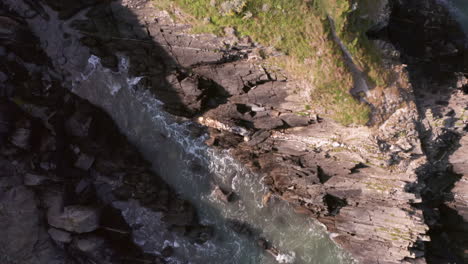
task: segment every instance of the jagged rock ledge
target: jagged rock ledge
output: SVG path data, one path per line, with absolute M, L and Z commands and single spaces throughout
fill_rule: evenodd
M 165 104 L 166 110 L 176 115 L 194 117 L 209 128 L 211 139 L 207 142 L 212 146 L 232 150 L 232 154 L 254 171 L 265 176 L 265 182 L 274 194 L 292 203 L 300 213 L 310 214 L 326 225 L 335 241 L 363 263 L 380 263 L 423 262 L 428 227 L 424 221 L 421 196 L 422 182 L 418 170 L 429 162 L 421 146 L 421 115 L 405 70 L 396 58 L 387 58 L 388 69 L 393 72 L 395 81 L 384 90 L 369 94 L 374 102 L 379 101 L 382 123 L 375 127 L 345 128 L 319 116 L 302 115 L 304 103 L 300 94 L 300 82 L 285 78 L 283 74 L 263 68 L 258 52 L 264 48 L 246 38 L 240 40 L 234 35 L 222 38 L 209 35 L 192 35 L 187 32 L 189 26 L 175 24 L 165 11 L 155 10 L 149 0 L 129 0 L 110 2 L 91 1 L 71 6 L 58 4 L 50 0 L 49 5 L 56 10 L 71 28 L 66 38 L 49 32 L 40 32 L 40 26 L 31 24 L 38 21 L 47 26 L 47 19 L 36 16 L 28 21 L 43 42 L 53 40 L 55 46 L 45 48 L 54 65 L 71 75 L 64 80 L 72 81 L 73 75 L 83 68 L 89 53 L 99 56 L 106 67 L 116 69 L 118 60 L 116 54 L 122 54 L 130 59 L 132 76 L 146 76 L 138 85 L 139 90 L 149 88 Z M 21 0 L 9 3 L 26 14 L 45 14 L 36 6 L 25 6 Z M 387 41 L 376 41 L 390 54 L 396 49 Z M 76 49 L 78 35 L 80 43 L 90 49 L 71 50 L 66 42 Z M 78 68 L 63 65 L 63 55 L 70 64 L 77 64 Z M 452 204 L 462 209 L 466 203 Z
M 2 226 L 0 233 L 0 263 L 7 263 L 152 263 L 166 263 L 165 258 L 171 257 L 171 246 L 159 249 L 159 255 L 145 253 L 133 242 L 132 231 L 135 227 L 129 227 L 115 203 L 130 201 L 138 206 L 161 213 L 166 232 L 175 232 L 181 236 L 185 236 L 197 243 L 202 243 L 210 238 L 211 228 L 198 223 L 194 207 L 179 197 L 174 190 L 165 183 L 153 172 L 151 167 L 119 131 L 110 117 L 101 110 L 74 95 L 65 88 L 39 44 L 39 40 L 30 31 L 25 20 L 1 5 L 0 16 L 2 37 L 0 41 L 0 77 L 0 222 Z

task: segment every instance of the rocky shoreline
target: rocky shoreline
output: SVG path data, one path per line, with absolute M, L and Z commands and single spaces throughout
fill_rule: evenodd
M 210 237 L 211 229 L 198 223 L 195 209 L 154 173 L 151 167 L 119 131 L 110 117 L 101 110 L 68 91 L 57 78 L 48 57 L 39 46 L 39 40 L 29 30 L 26 22 L 17 15 L 3 8 L 0 14 L 1 21 L 9 23 L 2 24 L 2 46 L 0 71 L 2 75 L 0 106 L 0 222 L 4 228 L 0 232 L 0 262 L 5 264 L 22 263 L 166 263 L 165 258 L 171 257 L 172 247 L 161 248 L 159 255 L 146 254 L 133 242 L 132 231 L 135 227 L 130 227 L 114 204 L 120 201 L 132 201 L 138 205 L 163 214 L 162 219 L 168 232 L 175 232 L 197 243 L 203 243 Z
M 384 91 L 370 91 L 369 101 L 375 108 L 373 127 L 343 127 L 319 115 L 303 114 L 304 104 L 299 91 L 302 82 L 288 78 L 282 72 L 263 67 L 261 55 L 267 51 L 269 56 L 282 56 L 246 38 L 238 38 L 232 29 L 226 29 L 227 37 L 188 34 L 189 26 L 175 23 L 165 11 L 156 10 L 148 0 L 100 1 L 80 1 L 71 6 L 50 0 L 46 2 L 73 31 L 51 36 L 51 32 L 38 33 L 40 26 L 31 23 L 51 24 L 48 10 L 29 1 L 7 1 L 27 22 L 10 17 L 10 23 L 17 24 L 14 36 L 32 26 L 51 63 L 64 77 L 51 83 L 73 83 L 74 72 L 84 68 L 89 54 L 100 57 L 103 65 L 112 70 L 117 71 L 119 53 L 130 59 L 130 75 L 144 76 L 135 89 L 150 89 L 170 113 L 185 118 L 192 118 L 208 129 L 210 138 L 207 142 L 210 146 L 231 150 L 231 154 L 253 171 L 263 176 L 273 195 L 290 202 L 297 212 L 310 215 L 325 225 L 335 241 L 362 263 L 461 263 L 467 259 L 466 222 L 467 213 L 466 128 L 467 109 L 466 78 L 456 73 L 466 69 L 464 39 L 462 31 L 446 10 L 434 0 L 416 4 L 409 1 L 390 1 L 379 27 L 368 34 L 377 39 L 376 43 L 388 54 L 385 63 L 395 79 Z M 0 125 L 0 134 L 10 137 L 9 145 L 18 152 L 25 146 L 24 135 L 31 132 L 31 123 L 60 127 L 64 131 L 42 137 L 55 139 L 68 164 L 80 173 L 93 171 L 109 177 L 112 172 L 126 173 L 118 178 L 105 179 L 113 193 L 122 195 L 121 199 L 137 199 L 145 206 L 172 214 L 187 221 L 180 224 L 188 234 L 209 234 L 209 228 L 197 224 L 195 214 L 189 205 L 178 199 L 166 184 L 151 177 L 150 169 L 127 142 L 116 134 L 113 142 L 104 140 L 100 130 L 117 133 L 112 121 L 94 108 L 60 88 L 35 87 L 31 84 L 31 88 L 16 92 L 26 103 L 32 94 L 40 94 L 35 100 L 54 103 L 41 111 L 61 113 L 57 122 L 52 125 L 35 110 L 18 125 L 14 131 Z M 96 192 L 88 191 L 84 200 L 77 193 L 67 205 L 83 204 L 93 207 L 102 207 L 104 202 L 87 204 Z M 85 177 L 77 175 L 70 183 L 56 183 L 63 188 L 86 190 Z M 129 153 L 129 160 L 117 159 L 112 152 Z M 27 176 L 28 182 L 36 182 L 50 175 Z M 76 232 L 73 228 L 49 221 L 56 228 Z M 158 205 L 157 201 L 174 200 L 181 202 L 174 205 Z M 73 136 L 71 142 L 60 142 L 60 133 Z M 63 230 L 52 229 L 50 236 L 66 236 Z M 19 162 L 27 168 L 31 158 L 24 156 Z M 420 42 L 409 41 L 413 32 L 418 32 Z M 14 52 L 18 57 L 30 56 L 22 49 Z M 95 131 L 97 138 L 89 138 L 88 131 Z M 144 258 L 137 250 L 134 258 Z M 43 165 L 51 166 L 49 157 Z M 26 109 L 29 105 L 16 102 Z M 103 127 L 96 119 L 106 123 Z M 16 47 L 6 42 L 8 48 Z

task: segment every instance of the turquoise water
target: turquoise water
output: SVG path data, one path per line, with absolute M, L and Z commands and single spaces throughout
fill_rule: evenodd
M 134 240 L 148 253 L 158 252 L 168 245 L 174 247 L 175 255 L 169 264 L 275 264 L 279 263 L 302 264 L 355 264 L 351 257 L 335 245 L 321 226 L 308 217 L 295 214 L 290 206 L 278 199 L 273 199 L 268 207 L 262 204 L 262 197 L 269 191 L 258 176 L 247 171 L 227 153 L 210 149 L 203 143 L 206 137 L 191 134 L 191 122 L 177 122 L 173 117 L 162 110 L 162 104 L 146 92 L 135 90 L 133 86 L 141 79 L 128 76 L 128 59 L 121 58 L 120 72 L 115 73 L 102 67 L 99 58 L 91 55 L 88 66 L 74 85 L 74 92 L 100 106 L 110 114 L 123 132 L 139 149 L 153 165 L 154 169 L 184 198 L 189 200 L 196 206 L 201 222 L 215 228 L 214 238 L 203 244 L 194 244 L 182 237 L 166 232 L 160 214 L 138 206 L 137 201 L 121 202 L 114 205 L 122 211 L 125 218 L 131 226 L 139 226 L 138 230 L 134 230 Z M 280 255 L 275 258 L 261 251 L 253 241 L 234 232 L 229 226 L 230 219 L 240 221 L 257 230 L 280 251 Z M 225 186 L 234 191 L 238 197 L 238 202 L 226 204 L 213 197 L 211 193 L 214 185 Z
M 27 20 L 29 27 L 39 37 L 43 49 L 53 60 L 58 74 L 66 77 L 64 83 L 73 89 L 76 94 L 88 100 L 108 112 L 125 135 L 152 164 L 155 171 L 175 189 L 180 196 L 190 201 L 197 209 L 199 221 L 214 228 L 214 235 L 207 243 L 199 244 L 168 230 L 160 213 L 151 211 L 141 206 L 134 200 L 115 202 L 114 206 L 122 211 L 124 217 L 133 229 L 133 239 L 145 252 L 157 254 L 165 247 L 171 245 L 174 249 L 174 255 L 168 260 L 168 264 L 275 264 L 279 263 L 310 264 L 354 264 L 354 260 L 334 243 L 322 226 L 309 217 L 297 215 L 289 205 L 277 198 L 273 198 L 267 207 L 262 204 L 262 197 L 269 191 L 258 175 L 253 175 L 227 153 L 209 148 L 204 143 L 206 136 L 193 129 L 194 124 L 188 121 L 181 120 L 163 111 L 162 103 L 157 100 L 149 93 L 135 87 L 142 77 L 129 76 L 128 58 L 120 57 L 119 72 L 113 72 L 103 67 L 97 57 L 88 55 L 88 50 L 82 46 L 79 35 L 69 27 L 69 22 L 60 21 L 56 12 L 44 7 L 49 17 L 35 16 Z M 253 239 L 234 232 L 230 225 L 233 220 L 245 223 L 280 251 L 275 258 L 261 250 Z M 226 204 L 213 197 L 212 190 L 217 184 L 235 192 L 238 197 L 236 202 Z M 18 13 L 28 9 L 26 0 L 1 0 Z M 74 17 L 84 19 L 84 12 Z M 115 184 L 107 182 L 104 176 L 103 183 Z M 65 58 L 67 63 L 60 62 Z

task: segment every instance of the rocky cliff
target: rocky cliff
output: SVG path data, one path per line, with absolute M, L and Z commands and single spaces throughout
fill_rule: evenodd
M 292 78 L 280 69 L 265 66 L 262 54 L 282 58 L 280 53 L 248 38 L 237 37 L 233 28 L 226 28 L 226 37 L 189 33 L 190 25 L 175 22 L 165 10 L 156 9 L 150 0 L 100 1 L 75 1 L 73 5 L 49 0 L 43 5 L 28 1 L 5 1 L 24 21 L 5 16 L 5 20 L 19 29 L 32 28 L 55 69 L 62 78 L 58 83 L 73 84 L 78 73 L 84 69 L 91 54 L 100 57 L 103 65 L 114 71 L 118 70 L 118 55 L 129 58 L 131 76 L 144 76 L 136 88 L 150 90 L 154 96 L 163 102 L 167 111 L 175 115 L 192 119 L 208 129 L 210 138 L 206 143 L 216 148 L 229 149 L 231 154 L 261 177 L 273 195 L 290 202 L 297 212 L 310 215 L 325 225 L 336 242 L 362 263 L 462 263 L 467 258 L 466 223 L 466 153 L 467 111 L 466 78 L 458 72 L 466 72 L 464 34 L 445 8 L 434 1 L 415 3 L 411 1 L 391 1 L 385 5 L 368 35 L 383 52 L 383 62 L 391 77 L 383 89 L 368 90 L 365 99 L 372 106 L 374 126 L 343 126 L 317 112 L 304 111 L 305 102 L 301 89 L 304 81 Z M 88 134 L 99 115 L 96 110 L 63 91 L 55 100 L 62 103 L 44 109 L 45 113 L 62 112 L 58 122 L 73 140 L 62 143 L 59 149 L 69 152 L 70 164 L 80 172 L 92 170 L 107 176 L 112 171 L 125 171 L 138 169 L 112 158 L 113 147 L 102 145 L 100 137 L 89 139 Z M 147 169 L 138 173 L 140 178 L 130 178 L 124 189 L 114 189 L 127 200 L 132 192 L 144 205 L 151 206 L 158 195 L 170 195 L 169 188 L 159 181 L 144 186 L 163 186 L 155 190 L 139 187 L 150 173 Z M 12 131 L 9 115 L 0 113 L 5 125 L 0 126 L 2 135 L 9 136 L 9 146 L 18 149 L 24 148 L 24 138 L 30 131 L 27 118 Z M 25 85 L 21 98 L 37 93 L 44 94 L 43 88 Z M 186 208 L 163 207 L 154 209 L 183 214 L 192 211 Z M 72 189 L 80 187 L 83 176 L 76 176 L 74 183 L 57 183 Z M 206 230 L 189 217 L 189 221 L 183 224 L 187 229 Z M 45 119 L 35 116 L 36 122 L 48 124 Z M 131 148 L 122 138 L 123 151 Z M 70 231 L 59 223 L 51 226 Z M 36 200 L 28 190 L 29 201 Z M 21 35 L 20 29 L 8 34 Z M 44 177 L 33 174 L 33 181 Z M 11 36 L 5 40 L 11 48 Z M 20 164 L 30 164 L 24 157 Z M 50 18 L 56 11 L 59 18 Z M 24 109 L 29 105 L 17 102 Z M 74 201 L 66 205 L 81 204 Z M 73 236 L 74 242 L 81 236 Z M 26 177 L 25 172 L 17 177 Z
M 196 243 L 204 243 L 210 236 L 211 228 L 198 224 L 195 209 L 187 202 L 182 199 L 152 171 L 151 167 L 120 133 L 109 116 L 86 101 L 79 98 L 62 86 L 62 81 L 53 69 L 51 62 L 40 46 L 39 41 L 29 29 L 25 20 L 18 14 L 10 11 L 3 6 L 0 15 L 2 36 L 1 47 L 0 124 L 0 221 L 3 227 L 0 231 L 0 262 L 5 264 L 24 263 L 165 263 L 164 258 L 171 257 L 172 247 L 161 248 L 159 256 L 144 253 L 133 241 L 132 229 L 126 222 L 121 212 L 114 205 L 120 202 L 130 202 L 161 214 L 167 232 L 175 232 L 192 240 Z M 36 15 L 36 11 L 28 10 Z

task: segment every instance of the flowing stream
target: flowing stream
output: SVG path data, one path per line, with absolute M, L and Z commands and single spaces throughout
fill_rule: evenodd
M 150 94 L 137 89 L 136 85 L 141 78 L 131 78 L 127 75 L 128 63 L 125 58 L 121 58 L 120 71 L 116 73 L 102 67 L 98 57 L 90 56 L 87 68 L 75 82 L 73 91 L 80 96 L 105 109 L 114 119 L 124 134 L 135 144 L 148 160 L 152 162 L 154 169 L 160 175 L 184 198 L 192 202 L 196 206 L 201 223 L 214 226 L 214 238 L 203 244 L 195 244 L 172 233 L 164 233 L 159 214 L 138 206 L 137 202 L 118 203 L 114 206 L 122 209 L 128 222 L 139 227 L 135 232 L 135 240 L 148 252 L 160 251 L 164 246 L 171 245 L 176 253 L 172 263 L 234 263 L 238 264 L 261 263 L 353 263 L 353 260 L 334 244 L 321 226 L 308 217 L 296 214 L 285 202 L 275 199 L 266 208 L 262 204 L 262 196 L 268 192 L 258 175 L 249 173 L 226 153 L 208 148 L 203 142 L 207 136 L 194 134 L 194 124 L 190 122 L 178 122 L 161 108 L 162 103 L 157 100 Z M 244 222 L 257 231 L 282 253 L 275 258 L 259 249 L 256 242 L 231 230 L 229 226 L 229 220 L 236 220 Z M 236 202 L 226 204 L 216 199 L 211 194 L 215 183 L 233 190 L 239 198 Z
M 138 89 L 137 84 L 142 77 L 128 77 L 128 62 L 124 56 L 120 58 L 120 71 L 116 73 L 102 67 L 98 58 L 91 56 L 88 60 L 88 66 L 74 82 L 73 91 L 80 96 L 105 109 L 112 117 L 122 131 L 153 165 L 154 170 L 165 180 L 184 198 L 196 206 L 200 222 L 212 226 L 214 230 L 214 237 L 204 244 L 196 244 L 183 237 L 164 230 L 160 214 L 148 210 L 138 205 L 137 201 L 119 202 L 114 205 L 122 210 L 127 221 L 135 228 L 134 240 L 148 252 L 158 252 L 168 244 L 176 250 L 170 263 L 256 264 L 291 263 L 304 264 L 309 263 L 336 264 L 355 263 L 352 259 L 332 242 L 323 228 L 309 217 L 295 214 L 287 203 L 274 198 L 267 207 L 262 205 L 262 196 L 268 193 L 259 176 L 248 172 L 225 152 L 217 151 L 209 148 L 203 143 L 207 135 L 200 135 L 194 124 L 188 121 L 179 121 L 162 110 L 162 103 L 143 89 Z M 230 220 L 236 220 L 247 224 L 268 240 L 280 253 L 276 258 L 262 251 L 252 239 L 234 232 L 229 226 Z M 449 7 L 468 34 L 468 0 L 439 0 Z M 239 199 L 234 202 L 227 204 L 211 196 L 215 185 L 227 187 L 235 192 Z
M 120 59 L 119 72 L 113 72 L 103 67 L 98 57 L 85 55 L 90 52 L 78 42 L 80 36 L 74 35 L 74 30 L 68 30 L 68 25 L 59 19 L 55 12 L 44 6 L 44 11 L 48 14 L 47 19 L 41 16 L 35 16 L 28 19 L 28 25 L 39 38 L 42 46 L 58 70 L 55 74 L 64 76 L 64 83 L 72 88 L 73 92 L 105 110 L 114 120 L 121 130 L 153 166 L 154 170 L 184 198 L 190 201 L 196 207 L 200 223 L 214 227 L 213 238 L 202 244 L 197 244 L 187 238 L 168 231 L 159 213 L 151 211 L 139 205 L 137 201 L 118 202 L 113 205 L 122 210 L 124 216 L 133 229 L 134 240 L 147 252 L 156 254 L 166 246 L 172 246 L 175 252 L 169 263 L 218 264 L 259 264 L 288 263 L 307 264 L 311 263 L 332 264 L 343 264 L 354 263 L 353 259 L 334 244 L 322 226 L 309 217 L 296 214 L 288 204 L 277 199 L 272 199 L 267 207 L 262 205 L 262 199 L 267 190 L 259 176 L 248 172 L 225 152 L 214 150 L 203 144 L 207 136 L 200 133 L 195 124 L 189 121 L 181 121 L 162 110 L 162 103 L 144 89 L 137 89 L 138 83 L 143 77 L 133 77 L 128 75 L 129 61 L 121 55 Z M 230 227 L 230 220 L 243 222 L 278 249 L 280 254 L 275 257 L 261 250 L 253 239 L 234 232 Z M 212 191 L 215 184 L 233 190 L 238 198 L 235 202 L 227 204 L 213 197 Z M 28 9 L 27 2 L 20 0 L 3 0 L 13 9 L 20 13 Z M 68 31 L 69 35 L 59 33 Z

